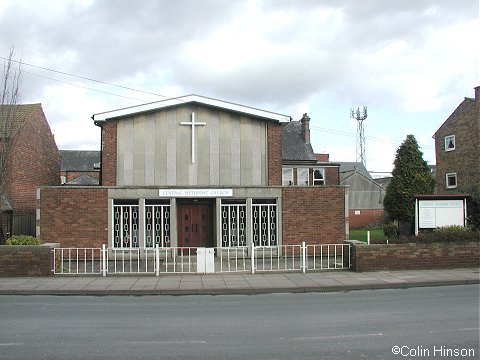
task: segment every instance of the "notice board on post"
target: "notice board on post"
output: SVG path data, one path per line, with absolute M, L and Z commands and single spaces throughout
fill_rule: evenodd
M 419 229 L 432 229 L 445 226 L 465 226 L 466 222 L 466 196 L 437 196 L 433 195 L 426 197 L 416 197 L 416 235 Z

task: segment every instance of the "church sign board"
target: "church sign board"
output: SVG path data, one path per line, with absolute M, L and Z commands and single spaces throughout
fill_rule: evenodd
M 415 232 L 417 235 L 420 229 L 433 229 L 445 226 L 466 226 L 466 216 L 467 218 L 466 202 L 467 196 L 463 195 L 425 195 L 416 197 L 416 208 L 415 217 L 416 223 Z

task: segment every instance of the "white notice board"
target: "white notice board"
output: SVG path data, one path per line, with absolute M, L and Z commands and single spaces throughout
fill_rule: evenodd
M 418 200 L 418 228 L 436 228 L 444 226 L 450 226 L 454 225 L 463 226 L 465 225 L 465 215 L 464 200 Z

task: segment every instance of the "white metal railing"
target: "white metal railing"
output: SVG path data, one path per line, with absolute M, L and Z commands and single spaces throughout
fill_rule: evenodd
M 53 248 L 52 251 L 53 260 L 52 262 L 53 266 L 52 270 L 54 274 L 73 274 L 77 275 L 96 274 L 101 274 L 103 269 L 102 258 L 102 248 Z
M 305 250 L 305 266 L 306 270 L 342 269 L 346 268 L 350 268 L 350 257 L 349 244 L 324 244 L 320 245 L 306 245 Z
M 176 247 L 136 248 L 108 248 L 104 245 L 100 248 L 53 248 L 53 267 L 52 271 L 56 274 L 73 274 L 77 275 L 100 274 L 104 276 L 108 274 L 154 274 L 158 276 L 164 273 L 203 273 L 254 272 L 270 272 L 330 270 L 350 268 L 350 257 L 349 244 L 335 244 L 307 245 L 303 243 L 299 245 L 285 245 L 264 247 L 258 246 L 223 247 L 211 248 Z

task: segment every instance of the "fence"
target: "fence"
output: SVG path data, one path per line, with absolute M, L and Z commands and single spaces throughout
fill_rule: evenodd
M 278 272 L 295 271 L 299 272 L 340 269 L 350 268 L 350 244 L 305 245 L 304 242 L 300 245 L 286 245 L 267 247 L 252 246 L 221 248 L 166 247 L 148 248 L 108 249 L 105 245 L 101 248 L 52 248 L 53 266 L 52 271 L 56 274 L 82 275 L 93 274 L 106 276 L 108 274 L 147 274 L 156 275 L 172 273 L 230 273 L 248 272 L 253 274 L 257 272 Z

